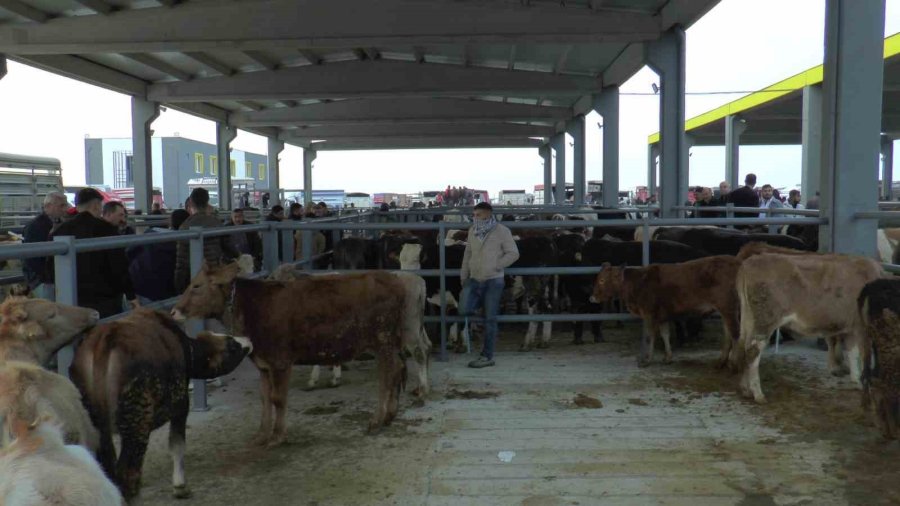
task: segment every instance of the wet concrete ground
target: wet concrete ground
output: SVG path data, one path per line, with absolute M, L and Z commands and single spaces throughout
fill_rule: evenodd
M 177 504 L 192 505 L 562 505 L 791 505 L 900 504 L 900 442 L 885 443 L 859 405 L 859 393 L 848 379 L 829 376 L 824 355 L 811 341 L 785 343 L 777 357 L 770 348 L 761 365 L 763 386 L 770 403 L 761 407 L 738 397 L 736 377 L 714 368 L 720 326 L 712 322 L 704 329 L 705 341 L 675 351 L 675 364 L 663 365 L 659 356 L 649 369 L 636 368 L 637 326 L 605 331 L 610 343 L 571 346 L 569 330 L 557 327 L 551 349 L 525 353 L 515 352 L 525 327 L 505 326 L 496 367 L 479 370 L 464 367 L 470 356 L 452 355 L 449 363 L 432 362 L 432 393 L 425 407 L 412 407 L 409 396 L 403 396 L 400 419 L 374 437 L 363 433 L 374 404 L 374 362 L 351 363 L 341 387 L 303 392 L 309 367 L 296 367 L 289 400 L 288 443 L 270 450 L 248 446 L 260 418 L 256 369 L 247 361 L 210 396 L 211 411 L 190 413 L 186 469 L 194 497 Z M 145 465 L 142 505 L 170 505 L 171 462 L 166 452 L 166 429 L 155 432 Z

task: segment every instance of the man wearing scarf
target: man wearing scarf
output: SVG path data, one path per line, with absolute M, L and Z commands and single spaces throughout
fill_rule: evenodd
M 511 232 L 508 228 L 498 223 L 493 214 L 492 206 L 485 201 L 474 207 L 474 223 L 469 232 L 460 275 L 463 286 L 464 313 L 471 316 L 479 307 L 483 309 L 485 318 L 484 347 L 479 358 L 469 363 L 469 367 L 480 368 L 494 365 L 494 348 L 498 327 L 496 319 L 500 306 L 504 285 L 504 269 L 514 263 L 520 256 Z

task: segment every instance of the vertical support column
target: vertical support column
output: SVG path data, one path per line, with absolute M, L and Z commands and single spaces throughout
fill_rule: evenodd
M 552 154 L 551 147 L 548 143 L 539 148 L 539 154 L 543 159 L 544 167 L 543 178 L 544 182 L 543 197 L 544 205 L 549 205 L 552 200 Z
M 307 205 L 312 203 L 312 164 L 317 156 L 317 152 L 309 148 L 303 148 L 303 187 L 304 203 Z
M 554 205 L 563 205 L 565 202 L 565 170 L 566 166 L 565 157 L 565 151 L 566 136 L 564 131 L 551 138 L 551 146 L 555 152 L 556 156 L 554 201 Z
M 657 158 L 660 154 L 659 144 L 650 144 L 648 147 L 648 176 L 647 181 L 648 193 L 648 197 L 651 197 L 657 193 Z
M 573 159 L 573 172 L 574 188 L 573 205 L 583 205 L 585 201 L 586 178 L 585 155 L 585 118 L 582 114 L 567 123 L 566 128 L 568 134 L 572 136 L 574 140 Z
M 232 210 L 232 191 L 230 160 L 230 144 L 236 137 L 237 133 L 237 129 L 226 124 L 222 123 L 217 123 L 217 137 L 218 171 L 218 206 L 220 210 Z
M 663 218 L 675 218 L 678 213 L 672 209 L 686 199 L 688 184 L 688 150 L 685 133 L 685 33 L 683 27 L 677 26 L 667 31 L 660 39 L 645 46 L 645 56 L 648 63 L 660 77 L 661 84 L 660 99 L 660 174 L 659 178 L 660 208 L 659 216 Z
M 279 155 L 284 149 L 284 142 L 273 138 L 268 138 L 267 161 L 267 171 L 268 185 L 270 197 L 270 205 L 280 204 L 278 193 L 280 186 L 280 166 Z
M 53 242 L 66 244 L 68 248 L 67 253 L 54 256 L 54 267 L 56 298 L 57 303 L 74 306 L 78 305 L 77 294 L 77 282 L 76 259 L 74 236 L 55 236 Z M 64 376 L 69 377 L 69 369 L 74 359 L 75 345 L 71 344 L 57 351 L 57 372 Z
M 725 180 L 729 183 L 730 187 L 735 189 L 740 186 L 739 169 L 739 161 L 740 137 L 747 127 L 745 120 L 735 115 L 728 115 L 725 119 L 725 126 L 726 158 L 725 162 L 726 168 Z
M 3 79 L 6 75 L 8 70 L 7 67 L 7 60 L 4 54 L 0 54 L 0 79 Z
M 801 185 L 801 197 L 807 200 L 813 198 L 820 189 L 820 179 L 822 168 L 822 115 L 823 111 L 822 94 L 822 86 L 818 85 L 804 86 L 802 100 L 802 162 Z
M 151 124 L 160 115 L 159 104 L 155 102 L 150 102 L 137 97 L 132 97 L 131 107 L 132 113 L 132 159 L 134 194 L 134 205 L 136 210 L 140 209 L 148 214 L 152 206 L 152 133 Z
M 273 224 L 269 221 L 269 228 L 261 233 L 262 237 L 263 253 L 263 267 L 270 275 L 279 267 L 278 235 L 278 231 L 274 228 Z
M 882 179 L 881 196 L 883 200 L 890 201 L 893 197 L 892 193 L 893 171 L 893 143 L 894 139 L 886 135 L 882 135 L 881 140 L 882 172 Z
M 191 278 L 195 277 L 200 271 L 204 261 L 203 248 L 202 227 L 190 227 L 190 231 L 195 232 L 198 236 L 189 240 L 189 261 Z M 193 411 L 208 411 L 206 381 L 203 379 L 192 379 L 193 387 Z M 196 338 L 197 334 L 204 329 L 204 320 L 200 319 L 192 318 L 185 321 L 185 330 L 189 337 Z
M 883 37 L 885 21 L 885 0 L 826 0 L 825 53 L 823 88 L 823 107 L 821 215 L 829 220 L 828 225 L 820 227 L 820 246 L 826 251 L 876 257 L 877 220 L 854 220 L 855 212 L 876 211 L 877 182 L 880 145 L 883 74 Z
M 593 106 L 595 111 L 603 117 L 602 146 L 603 172 L 602 203 L 603 207 L 618 207 L 619 177 L 619 90 L 618 86 L 603 88 L 601 93 L 594 96 Z

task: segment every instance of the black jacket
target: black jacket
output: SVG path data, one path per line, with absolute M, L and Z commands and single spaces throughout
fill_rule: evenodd
M 236 251 L 241 254 L 249 254 L 253 257 L 255 269 L 259 269 L 261 265 L 263 248 L 261 238 L 258 232 L 246 232 L 245 235 L 246 239 L 247 251 L 243 251 L 238 247 L 239 241 L 238 239 L 232 236 L 231 242 Z M 229 220 L 226 226 L 235 226 L 233 221 Z M 250 222 L 246 222 L 245 225 L 254 224 Z
M 130 247 L 126 252 L 130 262 L 129 267 L 129 272 L 136 294 L 154 301 L 164 300 L 178 295 L 174 285 L 174 276 L 176 257 L 176 241 Z M 149 229 L 145 233 L 161 234 L 153 229 Z
M 203 240 L 204 260 L 210 266 L 220 265 L 224 260 L 233 260 L 239 256 L 232 246 L 228 236 L 220 236 Z M 174 274 L 174 281 L 175 287 L 179 292 L 183 292 L 189 284 L 191 279 L 190 270 L 189 242 L 179 242 L 176 247 L 176 266 Z M 183 222 L 179 230 L 185 231 L 194 226 L 205 228 L 213 228 L 225 226 L 218 218 L 210 214 L 196 213 Z
M 33 258 L 25 259 L 23 263 L 23 272 L 26 278 L 28 285 L 33 288 L 43 283 L 52 282 L 52 276 L 48 268 L 49 259 L 46 257 L 37 257 Z M 29 222 L 24 229 L 24 243 L 44 242 L 49 241 L 52 229 L 54 225 L 50 217 L 42 213 Z
M 756 191 L 747 186 L 743 186 L 731 192 L 728 196 L 728 201 L 736 207 L 746 207 L 759 208 L 759 197 Z M 735 213 L 735 217 L 758 217 L 760 213 L 756 212 L 754 213 Z
M 124 294 L 128 300 L 134 300 L 135 294 L 128 270 L 128 260 L 123 248 L 117 248 L 77 254 L 77 288 L 79 304 L 119 298 Z M 81 212 L 72 219 L 62 224 L 53 232 L 51 236 L 73 236 L 77 239 L 119 236 L 117 227 L 86 212 Z

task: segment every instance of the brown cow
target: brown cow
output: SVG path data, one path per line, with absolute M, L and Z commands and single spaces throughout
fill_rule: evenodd
M 724 333 L 722 351 L 718 364 L 719 368 L 726 365 L 734 336 L 738 335 L 739 304 L 734 284 L 735 276 L 741 263 L 730 256 L 713 256 L 676 264 L 660 264 L 637 268 L 612 267 L 609 263 L 604 263 L 602 271 L 597 275 L 592 302 L 599 303 L 617 297 L 622 299 L 631 313 L 642 317 L 650 333 L 646 354 L 639 357 L 639 366 L 648 366 L 652 358 L 654 340 L 661 336 L 665 346 L 665 363 L 670 363 L 672 359 L 668 324 L 678 317 L 690 315 L 701 315 L 717 310 L 722 317 Z
M 785 327 L 799 335 L 824 337 L 829 344 L 828 362 L 833 375 L 846 374 L 834 349 L 842 341 L 850 359 L 850 370 L 853 380 L 860 381 L 859 347 L 864 332 L 856 305 L 856 300 L 865 284 L 883 276 L 883 271 L 876 261 L 862 257 L 843 255 L 802 255 L 764 254 L 751 257 L 744 261 L 737 275 L 736 285 L 740 302 L 740 339 L 731 360 L 739 367 L 744 367 L 741 383 L 741 391 L 745 396 L 752 397 L 759 403 L 766 402 L 760 386 L 758 367 L 762 352 L 768 344 L 770 335 L 779 327 Z
M 183 464 L 186 422 L 189 408 L 188 380 L 214 378 L 231 372 L 252 349 L 246 339 L 203 332 L 195 339 L 189 338 L 172 318 L 165 314 L 147 309 L 138 309 L 126 317 L 94 328 L 78 348 L 70 371 L 73 382 L 82 391 L 84 402 L 94 424 L 100 432 L 100 445 L 97 456 L 102 467 L 118 486 L 127 500 L 139 493 L 144 458 L 151 432 L 169 422 L 169 446 L 174 463 L 173 484 L 175 497 L 182 498 L 191 495 L 185 483 Z M 113 441 L 114 432 L 121 436 L 121 450 L 117 458 Z
M 223 318 L 233 293 L 233 322 L 252 341 L 254 348 L 251 358 L 260 371 L 262 406 L 260 429 L 253 442 L 272 446 L 282 443 L 286 434 L 285 417 L 291 365 L 335 365 L 354 359 L 361 351 L 372 351 L 376 356 L 379 380 L 379 401 L 369 425 L 370 430 L 389 424 L 397 413 L 399 396 L 405 377 L 402 336 L 405 298 L 403 282 L 388 272 L 364 272 L 352 274 L 302 277 L 292 282 L 263 281 L 237 278 L 237 269 L 231 266 L 212 268 L 204 266 L 172 310 L 176 318 Z M 274 427 L 272 417 L 273 409 L 275 413 Z
M 742 261 L 753 256 L 761 254 L 773 254 L 796 255 L 816 255 L 818 253 L 788 248 L 776 246 L 763 242 L 751 242 L 742 247 L 736 257 L 737 259 Z
M 863 289 L 858 300 L 859 311 L 867 331 L 867 338 L 863 347 L 863 380 L 864 386 L 863 405 L 871 408 L 876 424 L 886 439 L 900 438 L 900 279 L 880 279 L 867 284 Z M 873 368 L 871 359 L 874 351 L 875 359 Z
M 100 315 L 95 310 L 59 304 L 40 299 L 28 299 L 17 297 L 9 297 L 0 306 L 0 362 L 7 360 L 16 360 L 44 364 L 60 349 L 72 342 L 78 334 L 97 323 Z

